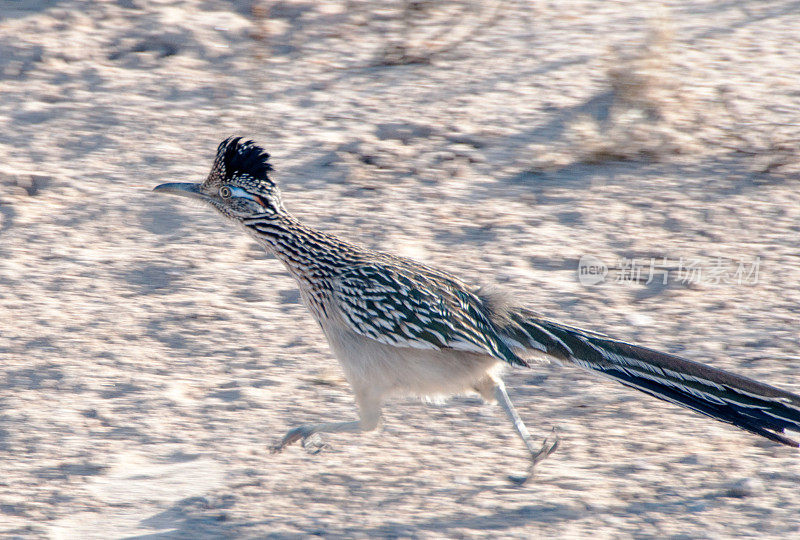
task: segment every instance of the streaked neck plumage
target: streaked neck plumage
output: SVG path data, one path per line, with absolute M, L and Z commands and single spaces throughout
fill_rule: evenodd
M 314 229 L 306 225 L 284 210 L 277 213 L 243 220 L 243 225 L 250 234 L 271 253 L 283 263 L 297 282 L 307 304 L 310 308 L 328 316 L 325 298 L 331 289 L 330 280 L 336 277 L 341 270 L 364 261 L 366 252 L 331 235 Z
M 294 277 L 308 277 L 325 278 L 348 264 L 355 262 L 354 246 L 346 243 L 333 236 L 307 226 L 286 211 L 269 216 L 247 219 L 242 223 L 257 240 L 286 265 Z

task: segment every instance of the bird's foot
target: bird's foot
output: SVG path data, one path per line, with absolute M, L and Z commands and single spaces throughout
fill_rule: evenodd
M 313 426 L 304 425 L 289 430 L 280 442 L 271 447 L 271 453 L 280 453 L 285 447 L 294 443 L 300 440 L 304 449 L 312 454 L 316 454 L 330 447 L 313 428 Z
M 547 437 L 539 450 L 531 453 L 531 462 L 529 466 L 527 474 L 523 476 L 515 475 L 509 475 L 508 478 L 511 482 L 518 486 L 522 486 L 532 479 L 534 475 L 536 465 L 556 451 L 560 443 L 560 438 L 557 433 L 555 428 L 553 428 L 552 434 L 553 440 L 551 444 L 550 439 L 552 437 Z
M 314 433 L 302 440 L 302 447 L 310 454 L 317 454 L 331 448 L 331 445 L 325 441 L 321 435 L 317 433 Z

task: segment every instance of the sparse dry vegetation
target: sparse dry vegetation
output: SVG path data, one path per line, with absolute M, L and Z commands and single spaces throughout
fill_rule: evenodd
M 568 123 L 561 141 L 548 148 L 541 148 L 534 170 L 558 169 L 574 163 L 598 164 L 610 161 L 660 161 L 676 155 L 725 149 L 751 157 L 751 172 L 765 174 L 790 171 L 800 162 L 800 125 L 770 125 L 770 129 L 753 129 L 756 124 L 744 120 L 744 116 L 736 109 L 734 90 L 720 86 L 717 95 L 702 100 L 681 82 L 672 58 L 674 38 L 669 22 L 662 19 L 653 23 L 643 43 L 635 48 L 618 47 L 609 53 L 606 70 L 607 88 L 589 101 L 597 104 L 590 113 L 578 112 Z
M 693 102 L 682 88 L 672 69 L 671 50 L 673 35 L 668 23 L 662 19 L 652 24 L 645 41 L 635 48 L 617 47 L 608 54 L 605 71 L 607 86 L 601 93 L 590 101 L 596 104 L 591 113 L 579 112 L 568 123 L 562 141 L 554 151 L 544 153 L 536 169 L 558 168 L 574 163 L 596 164 L 611 161 L 643 160 L 648 161 L 659 160 L 667 156 L 689 152 L 697 148 L 697 141 L 692 134 L 697 123 Z
M 800 123 L 792 124 L 769 124 L 769 130 L 754 129 L 755 124 L 746 120 L 744 116 L 737 108 L 730 89 L 722 86 L 719 90 L 719 100 L 723 107 L 725 116 L 721 129 L 723 139 L 718 145 L 749 157 L 751 171 L 759 174 L 784 175 L 800 172 Z
M 487 2 L 434 2 L 422 0 L 403 0 L 399 16 L 399 27 L 397 32 L 387 37 L 387 43 L 379 53 L 374 64 L 386 66 L 429 63 L 436 57 L 452 50 L 489 28 L 499 15 L 501 3 L 495 0 Z

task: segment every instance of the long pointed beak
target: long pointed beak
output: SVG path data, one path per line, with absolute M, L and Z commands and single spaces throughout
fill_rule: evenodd
M 153 190 L 155 192 L 165 193 L 199 199 L 205 198 L 205 194 L 200 189 L 201 185 L 194 183 L 167 183 L 156 186 Z

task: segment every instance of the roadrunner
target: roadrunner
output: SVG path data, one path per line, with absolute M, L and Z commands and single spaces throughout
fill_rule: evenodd
M 273 449 L 279 451 L 290 444 L 322 432 L 363 432 L 375 429 L 381 420 L 381 407 L 387 397 L 399 395 L 438 396 L 471 391 L 500 404 L 532 456 L 528 475 L 516 480 L 521 483 L 531 476 L 535 464 L 555 450 L 559 439 L 538 446 L 511 403 L 499 374 L 503 365 L 528 367 L 531 358 L 545 357 L 600 373 L 625 385 L 785 445 L 797 447 L 799 443 L 783 435 L 785 428 L 800 432 L 800 396 L 716 368 L 555 322 L 523 307 L 515 306 L 496 294 L 470 286 L 450 274 L 412 260 L 361 248 L 302 224 L 285 209 L 279 189 L 270 177 L 269 155 L 253 142 L 230 137 L 219 145 L 212 169 L 204 183 L 168 183 L 157 186 L 154 191 L 185 196 L 204 201 L 241 226 L 284 264 L 299 286 L 302 300 L 321 327 L 354 392 L 359 412 L 359 420 L 303 425 L 290 430 Z

